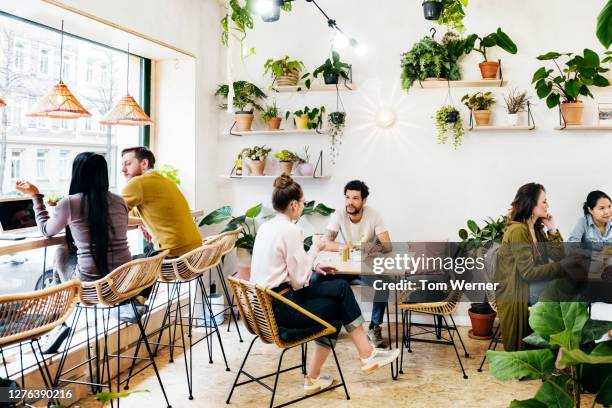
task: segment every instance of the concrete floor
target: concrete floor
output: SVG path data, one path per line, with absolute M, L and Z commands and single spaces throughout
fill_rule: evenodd
M 301 407 L 369 407 L 389 403 L 393 406 L 430 407 L 508 407 L 512 400 L 532 398 L 541 383 L 537 381 L 514 381 L 502 383 L 494 379 L 489 373 L 486 364 L 482 374 L 476 371 L 488 342 L 472 340 L 467 335 L 467 328 L 459 328 L 471 356 L 463 359 L 469 379 L 463 379 L 452 347 L 423 343 L 413 343 L 413 353 L 404 353 L 404 373 L 394 382 L 390 377 L 390 369 L 386 367 L 368 376 L 362 375 L 353 347 L 346 335 L 342 336 L 337 346 L 338 356 L 346 379 L 351 400 L 347 401 L 341 387 L 295 405 Z M 180 350 L 173 363 L 169 363 L 167 350 L 156 359 L 160 367 L 160 373 L 173 408 L 226 407 L 225 401 L 247 348 L 252 337 L 240 326 L 245 341 L 240 343 L 234 327 L 228 334 L 225 324 L 222 328 L 222 336 L 231 372 L 226 372 L 218 345 L 215 340 L 214 363 L 209 365 L 205 341 L 194 347 L 193 359 L 194 369 L 194 400 L 190 401 L 188 397 L 183 356 Z M 163 397 L 151 367 L 137 376 L 132 382 L 131 389 L 146 390 L 151 392 L 135 394 L 121 400 L 121 406 L 127 408 L 149 408 L 164 407 Z M 245 369 L 252 374 L 259 375 L 275 371 L 280 352 L 276 347 L 256 342 Z M 234 393 L 230 406 L 249 407 L 268 406 L 271 394 L 261 386 L 253 383 L 238 388 Z M 303 379 L 299 369 L 281 375 L 275 404 L 301 396 Z M 286 353 L 283 366 L 300 364 L 300 353 L 298 348 Z M 97 407 L 101 405 L 92 397 L 80 401 L 76 406 L 87 407 Z M 338 376 L 332 361 L 325 364 L 326 371 Z M 266 382 L 273 385 L 273 377 Z

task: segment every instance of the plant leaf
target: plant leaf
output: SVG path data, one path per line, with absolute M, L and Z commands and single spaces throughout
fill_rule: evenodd
M 600 59 L 597 53 L 585 47 L 584 52 L 584 65 L 590 68 L 595 68 L 599 67 L 600 63 Z
M 556 376 L 549 379 L 541 386 L 535 396 L 537 400 L 545 404 L 546 407 L 551 408 L 573 408 L 573 398 L 566 392 L 561 392 L 558 388 L 567 389 L 567 385 L 568 377 L 564 376 Z
M 537 333 L 533 332 L 535 333 L 532 333 L 528 336 L 524 338 L 523 339 L 524 342 L 532 346 L 540 348 L 550 348 L 550 344 L 543 338 Z
M 606 379 L 602 384 L 598 393 L 597 394 L 595 401 L 600 404 L 605 405 L 612 405 L 612 370 L 608 375 Z
M 314 210 L 314 211 L 319 214 L 323 216 L 328 216 L 335 212 L 335 209 L 328 207 L 322 203 L 318 203 Z
M 548 52 L 548 53 L 541 55 L 536 58 L 539 60 L 550 60 L 559 58 L 562 54 L 561 54 L 557 52 Z
M 534 350 L 511 352 L 506 352 L 487 350 L 486 357 L 488 362 L 493 376 L 499 380 L 504 381 L 522 378 L 533 379 L 542 379 L 546 375 L 552 371 L 554 364 L 554 356 L 551 350 L 545 349 L 541 350 Z
M 518 50 L 516 45 L 505 32 L 502 31 L 499 27 L 496 32 L 497 41 L 497 45 L 504 50 L 512 54 L 516 54 Z
M 249 209 L 245 212 L 245 216 L 253 219 L 257 217 L 261 212 L 262 208 L 262 203 L 259 204 Z
M 555 93 L 550 93 L 552 94 L 549 94 L 546 100 L 546 103 L 548 108 L 552 108 L 560 104 L 560 95 Z
M 608 364 L 612 363 L 612 346 L 607 343 L 601 343 L 589 354 L 587 354 L 583 351 L 579 349 L 570 350 L 563 348 L 559 349 L 561 355 L 558 362 L 558 366 L 561 367 L 570 365 L 587 364 Z
M 471 220 L 467 220 L 467 225 L 471 232 L 472 232 L 475 234 L 476 234 L 481 231 L 475 221 Z
M 232 217 L 232 206 L 225 206 L 211 212 L 207 215 L 200 221 L 199 226 L 217 224 L 226 221 Z
M 140 393 L 149 392 L 149 390 L 130 390 L 132 391 L 114 392 L 100 392 L 96 394 L 96 399 L 101 402 L 109 402 L 109 401 L 127 397 L 128 396 L 134 393 Z
M 463 240 L 467 240 L 468 238 L 468 234 L 466 230 L 464 229 L 460 229 L 458 232 L 459 237 Z
M 589 318 L 586 308 L 581 302 L 539 302 L 530 308 L 529 324 L 531 328 L 547 341 L 550 341 L 550 336 L 567 330 L 569 331 L 568 338 L 571 347 L 577 347 L 580 343 L 582 334 L 582 330 Z
M 540 67 L 534 74 L 532 79 L 532 83 L 534 83 L 538 81 L 546 78 L 552 71 L 551 69 L 547 70 L 546 67 Z
M 602 337 L 606 333 L 610 330 L 612 330 L 612 321 L 589 320 L 585 325 L 582 331 L 581 345 L 598 339 Z
M 513 400 L 510 405 L 509 408 L 548 408 L 547 405 L 541 402 L 534 398 L 526 400 Z
M 606 49 L 609 48 L 612 42 L 612 0 L 608 0 L 607 4 L 604 7 L 600 13 L 597 18 L 596 29 L 596 34 L 598 38 L 601 43 Z

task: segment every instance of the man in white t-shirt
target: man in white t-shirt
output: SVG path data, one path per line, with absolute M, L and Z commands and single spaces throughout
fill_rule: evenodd
M 387 252 L 391 251 L 392 247 L 389 234 L 380 214 L 373 208 L 366 206 L 367 199 L 369 195 L 369 188 L 363 181 L 353 180 L 346 184 L 344 188 L 345 202 L 344 208 L 333 213 L 327 228 L 327 237 L 329 241 L 325 249 L 329 251 L 338 251 L 341 245 L 335 241 L 339 232 L 346 244 L 350 241 L 354 243 L 361 242 L 372 244 L 368 252 L 378 251 Z M 381 347 L 383 343 L 381 327 L 387 302 L 388 293 L 376 295 L 377 300 L 382 295 L 385 301 L 377 301 L 373 302 L 372 314 L 369 329 L 369 336 L 376 347 Z

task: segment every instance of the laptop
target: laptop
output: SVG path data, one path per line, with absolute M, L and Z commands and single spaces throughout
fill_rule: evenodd
M 42 237 L 38 229 L 35 218 L 32 198 L 20 197 L 18 198 L 12 198 L 0 199 L 0 239 L 16 240 L 20 239 Z

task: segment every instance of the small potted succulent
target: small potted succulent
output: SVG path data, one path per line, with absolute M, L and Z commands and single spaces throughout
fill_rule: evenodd
M 424 18 L 427 20 L 434 21 L 438 20 L 443 8 L 443 4 L 441 0 L 425 0 L 422 4 L 424 14 Z
M 264 75 L 269 73 L 277 85 L 282 86 L 296 86 L 300 77 L 300 72 L 306 68 L 302 61 L 296 60 L 290 60 L 288 55 L 279 60 L 268 59 L 264 65 Z
M 305 162 L 305 160 L 301 158 L 295 153 L 285 149 L 275 155 L 276 158 L 279 159 L 279 165 L 281 170 L 281 174 L 286 173 L 287 175 L 291 175 L 294 163 L 300 164 Z
M 64 197 L 62 194 L 58 193 L 50 193 L 46 195 L 45 196 L 45 200 L 49 206 L 54 207 L 55 207 L 60 200 Z
M 235 116 L 238 131 L 250 131 L 254 117 L 254 110 L 262 111 L 263 107 L 259 104 L 259 100 L 265 98 L 266 94 L 259 88 L 255 85 L 246 81 L 234 81 L 233 86 L 234 92 L 233 105 L 237 110 Z M 214 95 L 222 98 L 226 101 L 220 104 L 219 108 L 223 110 L 228 108 L 227 103 L 229 92 L 229 85 L 220 85 Z
M 323 106 L 316 108 L 310 108 L 306 105 L 303 109 L 292 112 L 287 111 L 285 117 L 287 121 L 292 114 L 296 128 L 302 130 L 315 129 L 319 128 L 322 124 L 322 117 L 325 112 L 325 107 Z
M 249 159 L 248 164 L 251 176 L 263 176 L 265 167 L 266 159 L 271 150 L 270 148 L 266 148 L 264 144 L 263 146 L 255 146 L 251 148 L 245 148 L 240 152 L 239 157 L 245 156 Z
M 435 119 L 436 127 L 438 131 L 438 144 L 445 144 L 448 139 L 448 132 L 452 132 L 453 140 L 453 145 L 455 149 L 461 145 L 464 134 L 464 130 L 462 120 L 458 110 L 453 105 L 444 105 L 436 112 Z
M 478 47 L 474 46 L 474 50 L 482 55 L 485 60 L 479 64 L 480 71 L 483 79 L 496 79 L 499 68 L 499 61 L 489 61 L 487 57 L 487 48 L 498 46 L 510 54 L 516 54 L 518 50 L 516 44 L 512 41 L 508 35 L 498 28 L 496 32 L 489 34 L 485 37 L 481 37 L 475 34 L 470 35 L 467 40 L 471 44 L 475 44 L 475 41 L 478 40 Z
M 302 176 L 310 176 L 310 177 L 314 176 L 315 170 L 315 165 L 311 163 L 310 162 L 309 146 L 305 146 L 304 149 L 304 157 L 303 162 L 301 162 L 299 167 L 299 171 Z
M 315 78 L 322 73 L 324 80 L 324 84 L 338 84 L 339 77 L 348 81 L 350 80 L 349 76 L 351 65 L 340 61 L 340 57 L 337 51 L 332 51 L 332 58 L 327 58 L 324 64 L 315 69 L 312 74 Z
M 267 105 L 261 114 L 262 119 L 267 125 L 269 130 L 279 130 L 282 118 L 279 116 L 280 111 L 275 102 L 271 105 Z
M 490 107 L 496 102 L 491 92 L 478 92 L 473 95 L 467 94 L 463 96 L 461 100 L 472 112 L 477 125 L 480 126 L 486 126 L 490 125 L 491 117 L 491 112 Z
M 508 123 L 511 126 L 518 126 L 518 120 L 519 112 L 525 111 L 530 97 L 528 96 L 526 91 L 520 93 L 516 88 L 512 88 L 508 94 L 509 95 L 504 95 L 504 100 L 506 107 Z

